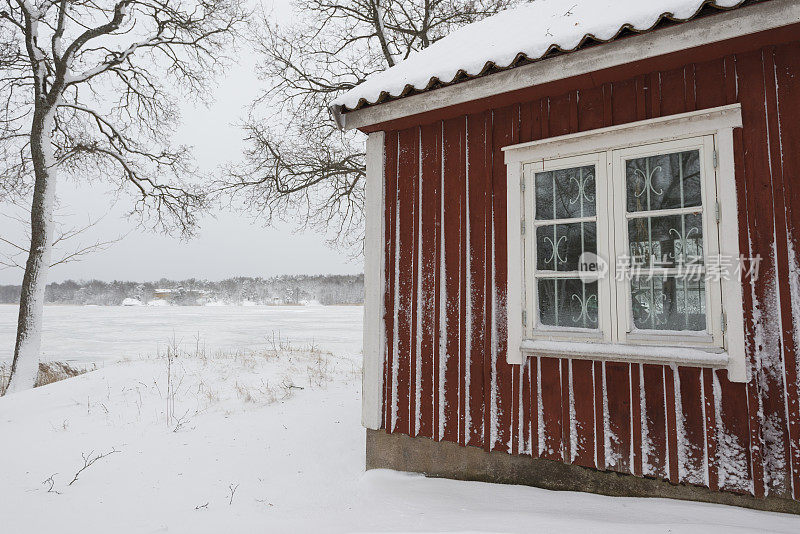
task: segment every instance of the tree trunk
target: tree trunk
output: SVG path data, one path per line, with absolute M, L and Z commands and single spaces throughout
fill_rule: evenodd
M 50 267 L 53 230 L 53 214 L 55 197 L 56 173 L 53 156 L 52 135 L 55 106 L 35 111 L 31 131 L 31 150 L 35 179 L 31 211 L 31 241 L 21 291 L 16 342 L 8 393 L 33 388 L 38 376 L 44 298 L 48 272 Z

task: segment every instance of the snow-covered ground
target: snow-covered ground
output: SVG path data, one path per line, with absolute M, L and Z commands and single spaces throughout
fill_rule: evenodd
M 107 365 L 97 371 L 37 389 L 0 398 L 0 533 L 174 532 L 374 532 L 381 531 L 442 532 L 709 532 L 800 531 L 800 518 L 714 505 L 654 499 L 621 499 L 532 488 L 440 480 L 386 471 L 364 472 L 364 431 L 360 425 L 360 364 L 358 356 L 333 356 L 298 349 L 227 355 L 183 354 L 176 358 L 140 358 Z M 70 484 L 82 466 L 99 456 Z
M 155 307 L 71 306 L 45 306 L 42 347 L 43 360 L 102 364 L 124 357 L 154 354 L 175 340 L 185 347 L 194 349 L 198 337 L 208 351 L 222 350 L 259 349 L 269 345 L 268 339 L 275 335 L 296 344 L 314 343 L 321 348 L 341 354 L 360 354 L 363 310 L 362 306 L 226 306 L 192 307 L 170 306 Z M 13 354 L 18 309 L 17 305 L 0 305 L 0 363 L 9 362 Z

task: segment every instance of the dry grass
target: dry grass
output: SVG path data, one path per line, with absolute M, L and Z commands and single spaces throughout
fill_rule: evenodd
M 188 339 L 179 339 L 174 335 L 153 355 L 144 358 L 163 362 L 163 373 L 150 385 L 166 407 L 161 415 L 169 428 L 187 427 L 195 415 L 221 405 L 227 414 L 245 405 L 265 406 L 288 400 L 302 390 L 325 388 L 339 376 L 349 379 L 357 377 L 361 368 L 354 362 L 339 358 L 313 344 L 297 345 L 275 333 L 266 339 L 266 347 L 255 349 L 209 350 L 199 335 Z
M 74 366 L 68 363 L 62 362 L 41 362 L 39 365 L 39 372 L 35 387 L 39 387 L 80 375 L 95 369 L 95 366 L 87 367 Z M 10 377 L 10 364 L 0 364 L 0 396 L 4 395 L 6 391 Z

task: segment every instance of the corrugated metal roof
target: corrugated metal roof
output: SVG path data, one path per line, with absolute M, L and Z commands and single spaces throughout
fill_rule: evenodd
M 750 2 L 742 0 L 536 0 L 529 5 L 506 11 L 461 28 L 391 68 L 373 75 L 363 83 L 338 97 L 331 103 L 334 109 L 351 110 L 414 94 L 547 58 L 560 53 L 568 53 L 592 44 L 609 42 L 629 33 L 645 33 L 666 22 L 686 22 L 709 10 L 730 10 Z

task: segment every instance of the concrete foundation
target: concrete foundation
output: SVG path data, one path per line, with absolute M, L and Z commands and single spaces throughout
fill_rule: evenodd
M 702 487 L 672 484 L 666 481 L 597 470 L 544 459 L 536 459 L 499 452 L 488 453 L 477 447 L 463 447 L 450 442 L 438 442 L 425 438 L 414 438 L 401 434 L 389 434 L 382 430 L 367 430 L 366 445 L 366 469 L 382 468 L 420 473 L 434 477 L 535 486 L 552 490 L 580 491 L 612 496 L 669 498 L 723 504 L 768 511 L 800 514 L 800 502 L 774 497 L 759 499 L 751 496 L 715 491 Z

